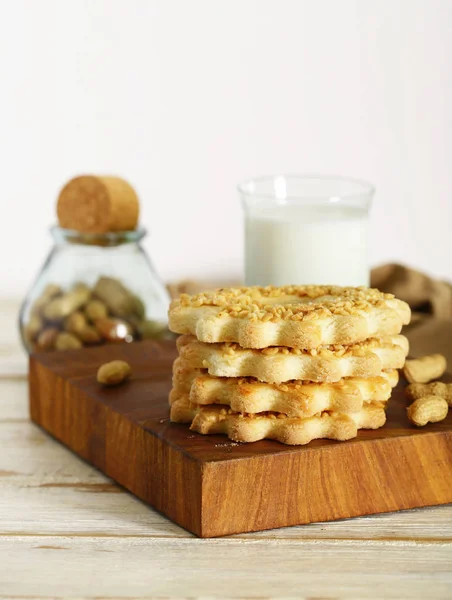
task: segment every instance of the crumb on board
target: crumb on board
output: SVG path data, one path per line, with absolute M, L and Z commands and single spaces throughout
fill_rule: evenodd
M 213 446 L 216 448 L 229 447 L 233 447 L 241 445 L 237 442 L 225 442 L 223 443 L 218 443 Z

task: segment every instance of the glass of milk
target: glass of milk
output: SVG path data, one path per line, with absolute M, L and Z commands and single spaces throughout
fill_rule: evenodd
M 374 188 L 371 184 L 356 180 L 330 176 L 304 176 L 278 175 L 241 182 L 238 187 L 245 213 L 245 285 L 267 285 L 316 284 L 354 286 L 369 286 L 370 274 L 368 259 L 368 219 Z

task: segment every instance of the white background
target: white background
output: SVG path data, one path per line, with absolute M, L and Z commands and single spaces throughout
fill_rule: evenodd
M 76 173 L 119 174 L 136 186 L 143 204 L 142 222 L 151 232 L 146 246 L 165 279 L 196 275 L 204 278 L 238 276 L 242 267 L 242 213 L 234 188 L 238 179 L 277 172 L 308 172 L 342 174 L 374 181 L 377 191 L 372 218 L 372 264 L 396 259 L 442 277 L 452 278 L 452 116 L 452 0 L 445 0 L 43 0 L 0 0 L 0 201 L 1 205 L 0 266 L 0 294 L 21 295 L 34 277 L 51 244 L 46 228 L 55 221 L 55 201 L 60 187 Z

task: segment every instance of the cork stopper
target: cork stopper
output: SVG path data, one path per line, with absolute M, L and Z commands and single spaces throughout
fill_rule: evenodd
M 59 223 L 62 228 L 74 230 L 86 233 L 103 233 L 119 231 L 126 231 L 135 229 L 138 221 L 139 213 L 139 201 L 135 191 L 126 181 L 118 177 L 106 176 L 83 175 L 70 180 L 61 191 L 57 203 L 57 212 Z

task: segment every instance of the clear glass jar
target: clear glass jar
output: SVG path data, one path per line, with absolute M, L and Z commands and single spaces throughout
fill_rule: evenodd
M 169 296 L 140 243 L 146 233 L 145 229 L 103 234 L 86 234 L 54 227 L 50 229 L 54 240 L 54 245 L 35 282 L 24 300 L 20 314 L 20 332 L 25 347 L 28 352 L 75 348 L 106 343 L 132 342 L 137 340 L 150 338 L 157 339 L 171 335 L 167 328 L 167 312 L 169 304 Z

